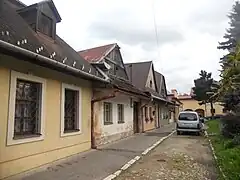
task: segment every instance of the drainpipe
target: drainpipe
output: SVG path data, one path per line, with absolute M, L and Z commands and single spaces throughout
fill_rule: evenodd
M 95 134 L 94 123 L 94 104 L 95 102 L 104 101 L 102 100 L 110 99 L 116 97 L 116 93 L 120 91 L 117 90 L 115 91 L 111 94 L 107 96 L 105 96 L 98 98 L 92 100 L 91 103 L 91 148 L 93 149 L 97 149 L 96 140 Z
M 4 41 L 0 40 L 0 48 L 5 48 L 3 49 L 9 50 L 15 53 L 19 53 L 33 59 L 53 65 L 57 66 L 58 67 L 63 68 L 69 71 L 77 74 L 83 76 L 87 77 L 93 80 L 96 80 L 107 83 L 110 81 L 107 79 L 103 79 L 94 75 L 88 73 L 72 67 L 65 64 L 61 63 L 57 61 L 41 55 L 25 49 L 11 44 Z M 3 0 L 0 0 L 1 1 Z

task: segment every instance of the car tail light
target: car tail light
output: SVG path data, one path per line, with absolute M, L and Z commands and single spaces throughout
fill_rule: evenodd
M 200 128 L 200 124 L 198 122 L 197 126 L 198 130 Z

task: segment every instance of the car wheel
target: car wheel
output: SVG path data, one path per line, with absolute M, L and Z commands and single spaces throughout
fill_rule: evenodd
M 177 131 L 177 135 L 180 135 L 181 134 L 180 131 Z
M 196 135 L 199 136 L 200 136 L 200 132 L 196 132 Z

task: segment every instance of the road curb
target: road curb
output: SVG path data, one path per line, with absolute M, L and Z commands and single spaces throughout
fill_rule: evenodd
M 163 137 L 152 145 L 152 146 L 149 147 L 138 156 L 137 156 L 129 161 L 125 164 L 118 170 L 115 172 L 111 174 L 102 180 L 112 180 L 116 178 L 118 176 L 124 171 L 126 170 L 139 160 L 146 155 L 151 151 L 154 149 L 165 140 L 175 133 L 177 131 L 175 130 L 173 131 L 169 134 L 167 136 Z
M 221 174 L 224 180 L 226 180 L 226 176 L 223 171 L 221 167 L 218 163 L 218 159 L 216 155 L 216 152 L 212 144 L 212 143 L 211 139 L 210 139 L 207 131 L 205 129 L 204 133 L 205 131 L 205 136 L 206 136 L 209 142 L 212 153 L 217 166 L 218 167 Z

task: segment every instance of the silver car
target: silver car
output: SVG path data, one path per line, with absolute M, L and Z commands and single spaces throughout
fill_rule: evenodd
M 202 131 L 203 123 L 203 119 L 201 118 L 200 117 L 197 112 L 191 111 L 182 111 L 184 112 L 180 112 L 178 118 L 176 126 L 177 133 L 178 135 L 182 133 L 180 132 L 194 132 L 198 135 L 200 135 L 201 129 Z

